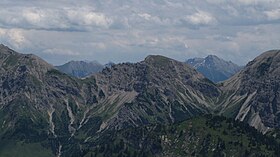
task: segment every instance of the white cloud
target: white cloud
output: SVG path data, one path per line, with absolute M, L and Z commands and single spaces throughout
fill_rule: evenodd
M 146 13 L 140 13 L 137 15 L 145 19 L 146 20 L 150 20 L 152 17 L 150 14 Z
M 24 35 L 23 30 L 17 29 L 4 29 L 0 28 L 0 42 L 6 43 L 11 46 L 18 49 L 21 49 L 25 47 L 28 47 L 30 44 L 29 40 L 26 39 Z
M 46 15 L 42 12 L 37 11 L 39 10 L 31 11 L 33 10 L 26 10 L 23 12 L 23 16 L 29 23 L 37 25 L 39 23 L 40 23 L 45 16 Z
M 6 33 L 6 31 L 5 30 L 0 28 L 0 37 L 4 36 Z
M 203 11 L 199 11 L 195 13 L 186 17 L 186 18 L 191 24 L 196 25 L 207 25 L 215 23 L 216 21 L 215 17 L 213 16 L 209 13 Z
M 94 26 L 98 26 L 108 28 L 113 22 L 113 20 L 107 17 L 103 14 L 101 13 L 95 12 L 88 10 L 81 10 L 83 9 L 77 10 L 71 9 L 67 11 L 67 17 L 69 18 L 69 22 L 75 24 L 79 25 Z
M 275 9 L 277 10 L 266 11 L 265 13 L 269 20 L 276 20 L 280 19 L 280 9 Z

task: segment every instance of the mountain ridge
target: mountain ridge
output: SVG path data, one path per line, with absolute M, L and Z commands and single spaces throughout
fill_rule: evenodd
M 98 138 L 108 131 L 115 131 L 144 126 L 162 124 L 170 125 L 207 114 L 221 114 L 234 119 L 246 122 L 264 133 L 268 131 L 267 126 L 277 128 L 279 122 L 276 118 L 279 114 L 277 103 L 279 96 L 277 95 L 278 89 L 274 88 L 277 84 L 279 68 L 279 51 L 265 53 L 251 62 L 240 72 L 230 79 L 217 85 L 209 80 L 189 65 L 163 56 L 153 55 L 147 56 L 143 61 L 136 63 L 123 63 L 104 68 L 101 72 L 82 79 L 75 78 L 59 71 L 36 56 L 19 54 L 4 46 L 0 46 L 0 61 L 1 65 L 0 78 L 0 125 L 0 138 L 10 141 L 14 140 L 29 143 L 38 142 L 56 155 L 70 153 L 70 156 L 83 156 L 91 144 L 96 147 L 95 143 Z M 268 80 L 266 87 L 269 91 L 264 96 L 276 94 L 268 104 L 269 110 L 261 108 L 266 105 L 267 98 L 261 98 L 263 85 L 258 80 Z M 252 78 L 250 84 L 246 86 L 248 78 Z M 274 115 L 272 122 L 269 114 Z M 275 79 L 272 85 L 268 84 Z M 255 94 L 255 89 L 260 89 Z M 266 101 L 261 102 L 259 98 Z
M 211 97 L 219 96 L 219 89 L 207 79 L 190 67 L 180 62 L 164 57 L 149 57 L 145 60 L 136 64 L 126 63 L 114 65 L 110 68 L 105 68 L 102 72 L 84 79 L 80 79 L 69 76 L 57 70 L 52 66 L 43 61 L 28 55 L 19 55 L 19 60 L 17 56 L 10 54 L 7 66 L 2 67 L 9 70 L 1 72 L 0 91 L 1 104 L 0 105 L 0 123 L 3 124 L 0 130 L 0 138 L 13 139 L 28 141 L 38 141 L 49 145 L 49 142 L 53 142 L 53 146 L 48 146 L 56 155 L 62 152 L 67 152 L 73 149 L 80 153 L 82 148 L 77 148 L 73 145 L 69 144 L 68 139 L 75 143 L 83 145 L 83 141 L 107 130 L 124 129 L 129 126 L 136 126 L 150 124 L 162 123 L 171 124 L 198 115 L 209 112 L 209 106 L 213 101 Z M 6 47 L 2 47 L 0 51 L 13 51 Z M 13 71 L 19 67 L 26 67 L 21 70 Z M 7 58 L 3 58 L 1 62 L 5 63 Z M 207 88 L 211 89 L 211 92 L 203 89 Z M 169 63 L 160 62 L 162 59 Z

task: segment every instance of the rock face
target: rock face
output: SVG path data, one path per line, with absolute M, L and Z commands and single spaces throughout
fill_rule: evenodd
M 252 61 L 248 63 L 246 67 L 240 72 L 228 80 L 220 84 L 221 88 L 224 92 L 220 102 L 222 109 L 218 112 L 234 117 L 239 120 L 247 122 L 251 125 L 260 130 L 266 132 L 270 128 L 280 128 L 280 87 L 279 89 L 280 81 L 280 51 L 276 50 L 272 50 L 264 53 Z
M 90 61 L 92 62 L 84 61 L 71 61 L 65 64 L 60 66 L 56 66 L 56 68 L 62 72 L 66 73 L 66 74 L 80 78 L 82 78 L 96 73 L 101 71 L 104 67 L 104 66 L 96 61 Z
M 214 55 L 210 55 L 205 58 L 197 58 L 189 59 L 185 62 L 188 64 L 192 66 L 200 72 L 206 77 L 212 81 L 214 82 L 218 82 L 223 81 L 229 78 L 235 74 L 243 68 L 235 64 L 230 61 L 226 61 Z

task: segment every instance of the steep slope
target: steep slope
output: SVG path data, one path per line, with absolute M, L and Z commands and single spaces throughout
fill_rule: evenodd
M 264 132 L 265 132 L 270 128 L 280 128 L 280 91 L 279 87 L 280 83 L 280 50 L 273 50 L 264 53 L 252 61 L 248 63 L 246 67 L 240 72 L 225 82 L 221 83 L 221 87 L 224 93 L 220 100 L 221 107 L 219 112 L 230 116 L 242 121 L 248 122 L 252 126 Z
M 72 76 L 79 77 L 77 78 L 82 78 L 93 74 L 101 71 L 104 67 L 104 66 L 96 61 L 89 62 L 85 61 L 71 61 L 67 63 L 59 66 L 56 66 L 56 68 L 62 72 L 63 72 Z
M 192 66 L 200 72 L 206 77 L 214 82 L 218 82 L 223 81 L 229 78 L 241 70 L 241 67 L 235 64 L 230 61 L 226 61 L 214 55 L 210 55 L 205 58 L 197 58 L 189 59 L 185 62 L 188 64 Z

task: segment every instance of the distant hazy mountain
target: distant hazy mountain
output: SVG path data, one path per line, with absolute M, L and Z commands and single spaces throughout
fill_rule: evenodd
M 65 64 L 60 66 L 56 66 L 56 68 L 62 72 L 63 72 L 72 76 L 79 77 L 77 78 L 82 78 L 98 72 L 102 70 L 104 67 L 105 66 L 101 64 L 96 61 L 90 61 L 92 62 L 84 61 L 71 61 Z
M 242 67 L 238 66 L 238 65 L 233 63 L 230 61 L 226 61 L 214 55 L 210 55 L 205 58 L 197 58 L 189 59 L 185 62 L 192 66 L 200 72 L 206 77 L 214 82 L 218 82 L 223 81 L 234 75 L 236 73 L 241 70 Z

